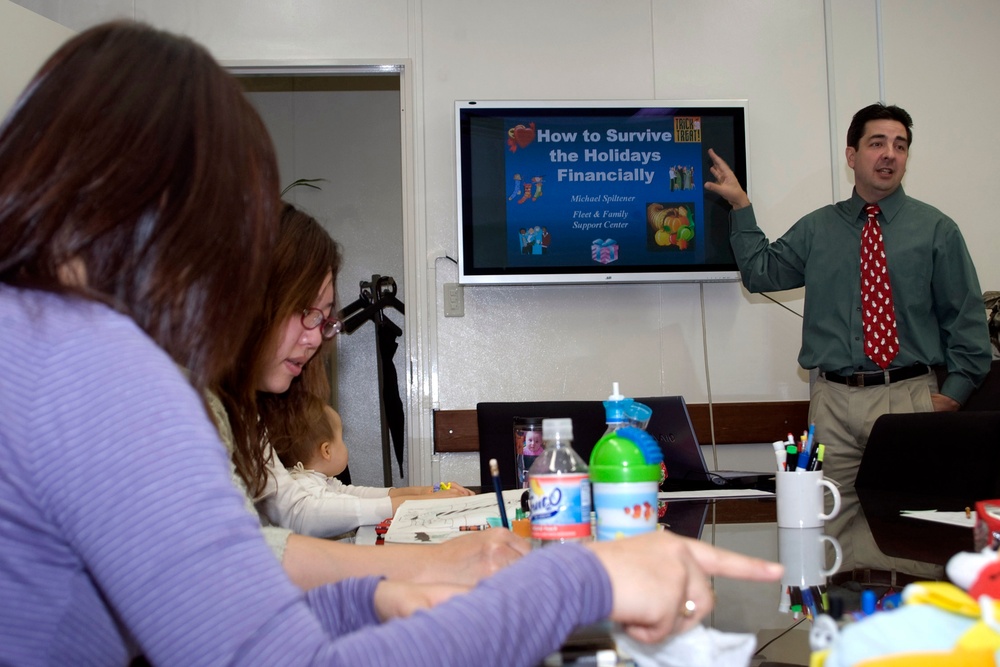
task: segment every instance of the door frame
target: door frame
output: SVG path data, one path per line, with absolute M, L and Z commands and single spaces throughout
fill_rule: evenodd
M 427 303 L 435 294 L 433 287 L 428 290 L 428 280 L 435 280 L 433 272 L 418 258 L 427 256 L 426 226 L 424 220 L 423 175 L 415 169 L 416 155 L 422 154 L 422 135 L 416 132 L 418 107 L 414 103 L 413 65 L 409 59 L 392 60 L 374 59 L 370 60 L 335 59 L 319 61 L 221 61 L 222 66 L 235 76 L 397 76 L 399 80 L 401 145 L 400 152 L 402 193 L 404 300 L 407 309 L 404 339 L 406 362 L 406 396 L 404 400 L 408 456 L 407 461 L 408 485 L 427 485 L 432 483 L 433 428 L 432 409 L 433 384 L 430 378 L 436 377 L 435 355 L 420 352 L 431 350 L 433 338 L 428 331 L 434 327 L 433 302 Z

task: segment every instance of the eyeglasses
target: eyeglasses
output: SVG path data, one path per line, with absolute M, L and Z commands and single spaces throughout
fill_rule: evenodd
M 308 330 L 313 330 L 320 326 L 320 332 L 323 338 L 328 340 L 333 338 L 342 331 L 343 326 L 342 322 L 332 317 L 327 319 L 321 310 L 312 307 L 303 309 L 300 319 L 302 326 Z

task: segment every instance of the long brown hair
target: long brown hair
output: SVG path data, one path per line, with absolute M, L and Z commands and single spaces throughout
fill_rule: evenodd
M 93 27 L 68 41 L 40 69 L 0 128 L 0 282 L 31 289 L 72 293 L 109 304 L 129 316 L 191 374 L 192 383 L 200 389 L 214 383 L 235 361 L 235 350 L 248 334 L 276 229 L 278 190 L 276 158 L 265 128 L 234 79 L 196 42 L 136 23 L 116 22 Z M 81 267 L 84 281 L 68 284 L 59 276 L 69 266 Z
M 278 343 L 287 320 L 312 304 L 328 273 L 332 273 L 335 286 L 341 258 L 337 244 L 314 218 L 287 203 L 281 213 L 278 240 L 272 255 L 270 278 L 261 299 L 263 307 L 253 326 L 256 334 L 247 340 L 240 357 L 242 363 L 236 365 L 222 387 L 221 395 L 231 418 L 234 435 L 234 462 L 251 495 L 256 497 L 263 489 L 267 475 L 263 444 L 266 438 L 280 458 L 290 442 L 312 437 L 318 427 L 331 438 L 323 411 L 330 393 L 323 357 L 328 346 L 323 344 L 285 393 L 277 395 L 256 391 L 266 364 Z

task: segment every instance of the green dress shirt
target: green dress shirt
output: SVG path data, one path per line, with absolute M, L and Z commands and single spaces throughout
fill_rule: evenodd
M 907 196 L 902 188 L 878 202 L 900 344 L 893 368 L 919 363 L 944 366 L 949 372 L 940 392 L 962 404 L 989 371 L 991 354 L 981 288 L 967 247 L 955 222 L 933 207 Z M 803 368 L 843 374 L 881 370 L 863 352 L 860 276 L 860 247 L 866 202 L 854 192 L 850 199 L 820 208 L 801 219 L 772 244 L 757 225 L 752 206 L 731 212 L 731 243 L 746 289 L 753 293 L 805 287 L 802 342 L 798 360 Z

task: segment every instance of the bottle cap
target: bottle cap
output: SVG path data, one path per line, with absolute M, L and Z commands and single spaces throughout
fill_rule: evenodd
M 610 401 L 620 401 L 626 397 L 620 393 L 619 384 L 618 382 L 613 382 L 613 387 L 612 392 L 609 396 L 607 400 Z
M 645 430 L 652 414 L 652 409 L 646 405 L 638 402 L 632 402 L 625 410 L 626 417 L 630 426 Z
M 543 435 L 543 439 L 547 441 L 556 439 L 565 440 L 572 440 L 572 420 L 568 418 L 551 418 L 549 419 L 544 419 L 542 425 Z
M 590 457 L 589 470 L 591 482 L 599 483 L 656 482 L 660 482 L 660 464 L 663 459 L 662 452 L 655 439 L 646 432 L 634 427 L 626 427 L 601 438 L 595 446 Z
M 611 395 L 603 403 L 606 414 L 606 423 L 626 422 L 626 409 L 632 404 L 634 399 L 627 398 L 619 392 L 619 382 L 613 382 L 613 387 Z

